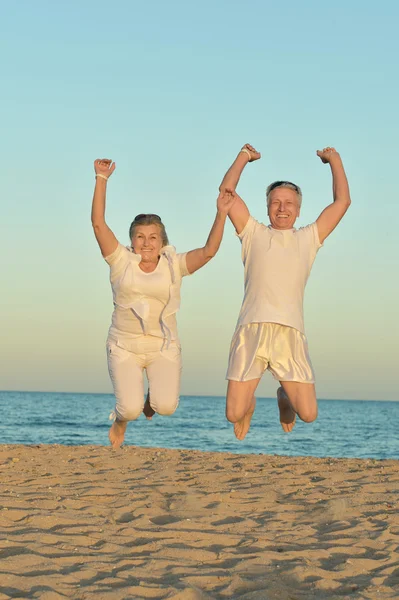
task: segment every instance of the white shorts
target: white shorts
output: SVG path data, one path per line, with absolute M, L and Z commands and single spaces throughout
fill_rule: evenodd
M 314 383 L 315 379 L 313 368 L 310 360 L 306 336 L 294 328 L 274 323 L 251 323 L 240 327 L 236 330 L 231 343 L 228 368 L 226 379 L 236 381 L 247 381 L 261 378 L 266 368 L 270 371 L 275 379 L 279 381 L 293 381 L 305 383 Z
M 182 365 L 180 344 L 174 340 L 168 344 L 164 339 L 153 336 L 145 335 L 129 339 L 125 337 L 118 339 L 109 336 L 106 345 L 109 374 L 112 382 L 116 400 L 115 413 L 117 419 L 123 421 L 129 421 L 137 419 L 143 411 L 144 403 L 144 368 L 147 375 L 150 394 L 150 403 L 154 411 L 163 415 L 169 415 L 174 413 L 179 403 L 180 384 Z

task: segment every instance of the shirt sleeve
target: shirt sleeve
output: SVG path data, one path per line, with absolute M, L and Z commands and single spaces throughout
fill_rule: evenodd
M 323 245 L 324 244 L 320 242 L 318 227 L 316 222 L 313 223 L 314 235 L 315 243 L 317 247 L 317 250 L 321 248 Z
M 187 264 L 186 259 L 187 253 L 178 253 L 176 254 L 180 271 L 181 277 L 187 276 L 190 275 L 190 274 L 187 268 Z
M 311 266 L 315 258 L 318 251 L 322 246 L 320 242 L 318 231 L 317 223 L 315 222 L 307 226 L 301 228 L 297 231 L 301 233 L 301 245 L 304 252 L 304 256 L 308 256 L 309 264 Z
M 121 272 L 125 269 L 127 261 L 129 260 L 129 256 L 130 252 L 126 247 L 118 243 L 118 245 L 114 252 L 103 258 L 109 264 L 110 268 L 110 274 L 111 282 L 120 275 Z
M 253 238 L 256 233 L 262 226 L 257 220 L 250 216 L 243 230 L 237 235 L 239 238 L 242 244 L 241 256 L 244 264 L 249 254 Z
M 318 229 L 316 221 L 314 222 L 306 228 L 304 229 L 309 229 L 309 231 L 311 239 L 311 245 L 312 245 L 315 252 L 315 253 L 324 245 L 320 242 Z
M 236 234 L 239 239 L 243 242 L 247 240 L 252 238 L 257 226 L 261 224 L 257 221 L 250 215 L 246 224 L 242 231 L 238 234 Z
M 119 243 L 118 244 L 115 250 L 109 255 L 105 257 L 104 258 L 104 259 L 110 266 L 116 263 L 121 260 L 121 258 L 127 249 Z

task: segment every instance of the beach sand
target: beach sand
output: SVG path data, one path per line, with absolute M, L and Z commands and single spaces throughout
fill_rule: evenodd
M 399 521 L 398 517 L 399 461 L 383 460 L 299 458 L 261 455 L 239 455 L 180 450 L 147 449 L 130 446 L 117 451 L 98 446 L 4 446 L 0 447 L 1 483 L 0 514 L 0 598 L 81 599 L 150 599 L 199 600 L 209 599 L 274 600 L 363 598 L 368 599 L 399 598 Z

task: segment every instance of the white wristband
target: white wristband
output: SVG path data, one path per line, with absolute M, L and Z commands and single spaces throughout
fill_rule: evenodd
M 246 153 L 248 156 L 250 162 L 252 159 L 251 155 L 248 149 L 246 148 L 242 148 L 240 152 Z
M 96 178 L 99 177 L 103 179 L 108 180 L 108 177 L 104 175 L 100 174 L 97 173 L 95 176 Z

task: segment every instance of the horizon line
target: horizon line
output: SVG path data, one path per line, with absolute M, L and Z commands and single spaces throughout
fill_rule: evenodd
M 79 392 L 75 391 L 71 392 L 65 391 L 54 391 L 32 390 L 0 390 L 0 394 L 5 393 L 35 394 L 53 394 L 74 395 L 113 396 L 113 392 Z M 350 398 L 346 399 L 334 398 L 321 398 L 317 398 L 318 401 L 357 402 L 399 402 L 399 399 L 358 399 Z M 225 399 L 226 395 L 198 394 L 180 394 L 180 397 L 186 397 L 193 398 L 191 397 L 210 398 Z M 259 396 L 256 400 L 276 400 L 276 397 L 269 397 Z

